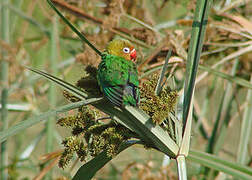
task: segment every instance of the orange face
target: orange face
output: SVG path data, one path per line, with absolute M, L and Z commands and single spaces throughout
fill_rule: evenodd
M 131 47 L 124 47 L 122 50 L 124 54 L 124 58 L 126 55 L 126 59 L 129 60 L 129 59 L 133 61 L 134 63 L 136 61 L 137 55 L 136 51 L 133 46 Z
M 110 54 L 122 57 L 126 59 L 134 62 L 136 61 L 137 55 L 136 51 L 134 47 L 129 41 L 121 39 L 115 39 L 108 44 L 107 48 L 107 52 Z

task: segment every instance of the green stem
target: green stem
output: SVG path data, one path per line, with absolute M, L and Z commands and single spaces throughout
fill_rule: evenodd
M 183 120 L 185 124 L 186 120 L 186 119 L 189 113 L 189 110 L 193 93 L 195 85 L 195 80 L 197 72 L 200 56 L 201 51 L 202 49 L 205 32 L 208 18 L 208 14 L 210 7 L 212 3 L 212 0 L 198 0 L 197 2 L 194 19 L 192 33 L 189 47 L 189 51 L 188 56 L 186 68 L 186 75 L 187 77 L 185 81 L 184 95 Z
M 188 156 L 189 149 L 190 149 L 191 127 L 192 126 L 193 98 L 195 86 L 195 80 L 198 68 L 199 61 L 202 48 L 208 18 L 208 14 L 212 1 L 213 0 L 197 0 L 196 7 L 194 14 L 194 19 L 193 23 L 192 28 L 191 38 L 189 46 L 189 50 L 186 67 L 186 74 L 184 91 L 183 108 L 183 136 L 182 141 L 180 147 L 179 154 L 177 158 L 178 169 L 179 175 L 179 179 L 186 179 L 185 156 Z
M 183 155 L 179 155 L 178 157 L 177 155 L 176 161 L 177 165 L 178 173 L 179 180 L 187 180 L 187 174 L 186 165 L 185 156 Z
M 128 14 L 124 13 L 123 15 L 129 19 L 132 19 L 130 20 L 134 21 L 139 24 L 147 28 L 148 29 L 149 29 L 154 32 L 155 32 L 161 36 L 164 37 L 166 36 L 164 34 L 160 32 L 156 29 L 142 21 Z
M 224 96 L 223 100 L 222 105 L 219 110 L 220 112 L 220 118 L 217 131 L 216 134 L 216 139 L 214 140 L 214 144 L 213 153 L 217 155 L 221 149 L 224 144 L 226 135 L 227 135 L 228 128 L 231 118 L 231 110 L 232 104 L 234 97 L 235 92 L 235 88 L 232 83 L 233 82 L 228 82 L 228 83 L 225 89 Z M 237 58 L 233 65 L 231 72 L 231 76 L 234 77 L 239 67 L 239 61 Z
M 11 32 L 10 32 L 12 36 L 15 34 L 13 34 L 15 31 L 15 29 L 17 25 L 18 20 L 18 16 L 12 16 L 11 20 L 12 24 L 11 23 L 10 28 Z M 22 5 L 24 0 L 14 0 L 13 2 L 13 6 L 17 8 L 18 9 L 20 9 Z
M 75 103 L 71 103 L 57 108 L 58 109 L 48 111 L 43 113 L 39 115 L 34 116 L 20 122 L 3 131 L 0 131 L 0 143 L 4 142 L 6 139 L 11 137 L 17 134 L 22 132 L 26 129 L 39 123 L 43 121 L 43 122 L 48 120 L 50 116 L 53 116 L 57 114 L 66 112 L 86 105 L 96 103 L 99 101 L 103 100 L 103 98 L 89 98 L 91 99 L 80 101 Z
M 252 122 L 252 110 L 251 112 L 252 106 L 252 90 L 248 89 L 247 97 L 247 101 L 248 105 L 246 107 L 244 111 L 242 123 L 240 133 L 240 138 L 237 155 L 237 162 L 238 162 L 245 165 L 249 159 L 248 155 L 249 143 L 251 138 Z M 252 76 L 251 74 L 250 81 L 252 84 Z
M 57 73 L 57 33 L 57 20 L 55 15 L 53 18 L 52 31 L 51 29 L 50 52 L 50 65 L 52 75 Z M 47 142 L 46 149 L 47 153 L 51 152 L 53 147 L 53 141 L 52 143 L 53 133 L 54 117 L 51 117 L 47 123 Z M 55 108 L 56 102 L 56 93 L 55 84 L 51 82 L 50 83 L 49 93 L 48 96 L 50 105 L 50 109 L 53 108 Z
M 48 31 L 47 28 L 41 24 L 31 17 L 26 15 L 26 14 L 19 9 L 14 6 L 10 5 L 7 5 L 9 6 L 5 6 L 8 7 L 13 15 L 14 15 L 14 14 L 18 16 L 14 16 L 20 18 L 21 18 L 25 20 L 31 24 L 32 25 L 36 27 L 42 32 L 49 37 L 50 35 L 49 29 Z M 14 26 L 13 24 L 12 26 Z
M 88 44 L 98 55 L 102 57 L 103 55 L 103 53 L 96 48 L 91 42 L 90 44 L 90 41 L 84 37 L 84 36 L 81 32 L 77 30 L 77 28 L 66 19 L 54 5 L 51 0 L 47 0 L 48 3 L 52 8 L 61 18 L 78 36 L 81 40 Z
M 167 54 L 166 59 L 165 57 L 165 62 L 162 68 L 158 81 L 155 91 L 155 94 L 158 95 L 159 95 L 161 91 L 163 86 L 163 82 L 165 75 L 168 65 L 169 60 L 171 56 L 172 50 L 170 49 Z
M 189 50 L 186 67 L 186 74 L 184 91 L 183 110 L 183 137 L 180 149 L 180 154 L 184 154 L 186 156 L 188 155 L 190 144 L 191 133 L 192 119 L 192 115 L 193 107 L 191 107 L 193 103 L 192 102 L 195 86 L 195 80 L 198 68 L 201 50 L 202 49 L 205 31 L 208 18 L 208 14 L 212 1 L 213 0 L 197 0 L 196 7 L 192 29 L 191 38 L 189 46 Z
M 50 65 L 52 75 L 57 73 L 57 44 L 58 32 L 57 27 L 58 29 L 57 22 L 57 17 L 55 16 L 51 19 L 53 19 L 51 30 L 50 45 Z M 53 147 L 54 131 L 55 116 L 51 116 L 48 121 L 46 127 L 47 138 L 46 145 L 46 153 L 49 153 L 53 151 Z M 48 97 L 50 105 L 50 109 L 53 108 L 55 108 L 56 104 L 56 88 L 54 83 L 50 81 L 50 85 Z M 46 177 L 50 180 L 52 176 L 51 173 L 48 173 Z
M 2 87 L 1 98 L 1 107 L 2 105 L 1 114 L 1 120 L 2 126 L 1 131 L 6 130 L 8 127 L 8 111 L 7 107 L 8 99 L 8 70 L 9 64 L 7 60 L 8 56 L 6 50 L 2 49 L 1 54 L 2 54 L 1 59 L 1 66 L 0 83 Z M 2 23 L 1 30 L 1 38 L 4 42 L 9 44 L 10 40 L 8 39 L 10 38 L 9 33 L 9 10 L 5 6 L 9 4 L 9 0 L 5 0 L 5 5 L 1 4 L 1 25 Z M 0 167 L 7 167 L 8 163 L 7 145 L 7 141 L 5 141 L 1 143 L 1 148 Z M 9 179 L 8 178 L 8 174 L 7 169 L 3 168 L 1 168 L 1 170 L 0 179 L 5 180 Z

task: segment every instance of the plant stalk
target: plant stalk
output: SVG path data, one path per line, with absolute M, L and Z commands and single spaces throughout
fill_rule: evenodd
M 68 21 L 66 19 L 59 11 L 54 5 L 51 0 L 47 0 L 48 3 L 54 10 L 63 20 L 78 36 L 83 42 L 84 42 L 91 48 L 100 56 L 102 57 L 103 56 L 102 52 L 97 49 L 87 38 L 86 40 L 86 37 L 82 35 L 82 33 L 78 30 L 77 29 L 77 28 Z
M 8 52 L 3 48 L 1 50 L 1 67 L 0 80 L 0 84 L 2 88 L 1 95 L 1 108 L 2 106 L 1 113 L 1 125 L 2 123 L 1 131 L 6 130 L 8 127 L 8 111 L 7 107 L 8 99 L 8 72 L 9 64 L 7 60 L 8 56 Z M 9 0 L 4 0 L 4 4 L 1 5 L 1 38 L 5 43 L 9 44 L 10 40 L 9 29 L 9 11 L 7 7 L 5 6 L 9 4 Z M 7 144 L 7 140 L 3 142 L 2 141 L 1 146 L 0 164 L 1 170 L 0 179 L 3 180 L 7 180 L 8 178 L 8 173 L 7 169 L 8 161 Z
M 52 74 L 56 74 L 57 72 L 57 40 L 58 36 L 57 29 L 58 28 L 57 21 L 57 17 L 55 16 L 51 19 L 53 20 L 52 23 L 50 41 L 50 65 Z M 54 132 L 55 126 L 54 128 L 55 120 L 55 116 L 51 116 L 48 121 L 46 127 L 47 138 L 46 145 L 46 153 L 49 153 L 53 151 L 53 146 Z M 48 97 L 50 105 L 50 109 L 55 108 L 56 104 L 56 88 L 54 83 L 50 81 L 50 85 Z M 52 174 L 49 172 L 46 177 L 47 179 L 51 179 Z
M 184 155 L 180 155 L 178 156 L 177 156 L 176 160 L 177 164 L 178 174 L 179 180 L 187 180 L 187 176 L 186 163 L 185 157 Z
M 246 97 L 248 105 L 246 107 L 244 111 L 242 123 L 241 127 L 240 138 L 237 155 L 237 162 L 238 162 L 245 165 L 246 164 L 248 159 L 249 159 L 248 155 L 249 143 L 251 137 L 252 123 L 252 110 L 251 112 L 252 104 L 252 90 L 250 89 L 248 89 L 247 97 Z M 250 81 L 252 84 L 252 76 L 251 74 Z
M 209 10 L 212 3 L 212 0 L 197 0 L 196 7 L 194 15 L 194 19 L 193 23 L 192 28 L 191 38 L 189 46 L 189 50 L 186 67 L 186 74 L 184 91 L 183 112 L 183 137 L 180 149 L 180 154 L 184 154 L 186 156 L 188 155 L 190 143 L 191 131 L 193 106 L 192 108 L 193 102 L 193 98 L 195 86 L 195 80 L 197 73 L 200 57 L 201 52 L 207 23 Z

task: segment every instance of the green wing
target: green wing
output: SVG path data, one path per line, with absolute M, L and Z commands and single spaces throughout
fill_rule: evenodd
M 127 105 L 137 106 L 139 101 L 139 87 L 138 89 L 139 84 L 137 70 L 135 65 L 133 62 L 125 60 L 124 58 L 112 55 L 108 55 L 104 56 L 101 63 L 99 64 L 97 78 L 102 91 L 109 101 L 118 106 Z

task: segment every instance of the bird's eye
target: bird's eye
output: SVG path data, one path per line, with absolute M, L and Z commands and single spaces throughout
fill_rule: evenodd
M 129 53 L 130 51 L 131 50 L 127 47 L 123 48 L 123 50 L 124 53 Z

